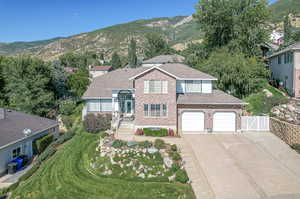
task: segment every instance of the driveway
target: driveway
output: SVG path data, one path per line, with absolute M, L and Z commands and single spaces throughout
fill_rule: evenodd
M 205 178 L 204 181 L 208 183 L 207 191 L 212 193 L 210 198 L 223 199 L 300 199 L 300 156 L 287 145 L 271 133 L 246 133 L 248 134 L 228 135 L 224 134 L 206 135 L 184 135 L 185 143 L 192 149 L 194 158 L 198 164 L 199 168 L 199 172 Z

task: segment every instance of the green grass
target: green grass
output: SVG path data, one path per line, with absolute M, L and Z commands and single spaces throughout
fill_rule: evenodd
M 88 171 L 90 160 L 96 146 L 99 135 L 96 135 L 84 133 L 78 133 L 74 138 L 63 145 L 55 155 L 45 162 L 35 174 L 27 180 L 21 183 L 17 189 L 12 194 L 12 199 L 38 199 L 43 198 L 48 199 L 63 199 L 67 198 L 78 199 L 94 199 L 98 198 L 103 199 L 108 199 L 112 198 L 133 199 L 137 198 L 141 199 L 158 198 L 186 198 L 191 199 L 195 198 L 192 189 L 190 185 L 177 183 L 141 182 L 127 181 L 122 179 L 118 179 L 93 175 Z
M 270 91 L 273 95 L 274 96 L 268 97 L 266 96 L 265 92 L 262 91 L 258 93 L 252 94 L 249 96 L 243 99 L 245 102 L 250 103 L 244 107 L 246 108 L 247 112 L 254 114 L 252 115 L 268 115 L 273 107 L 278 105 L 281 104 L 287 103 L 287 97 L 282 94 L 279 90 L 273 87 L 268 84 L 267 83 L 264 87 L 264 88 Z

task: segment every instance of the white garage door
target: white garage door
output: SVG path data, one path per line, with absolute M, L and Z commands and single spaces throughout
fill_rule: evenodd
M 232 132 L 236 130 L 236 114 L 232 112 L 218 112 L 214 114 L 213 119 L 213 131 L 220 132 Z
M 182 116 L 182 131 L 189 132 L 194 132 L 198 131 L 199 132 L 204 131 L 204 113 L 200 112 L 184 112 Z

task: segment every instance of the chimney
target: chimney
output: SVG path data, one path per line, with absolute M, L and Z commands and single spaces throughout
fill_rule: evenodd
M 0 120 L 3 119 L 5 119 L 6 115 L 6 110 L 4 108 L 0 108 Z

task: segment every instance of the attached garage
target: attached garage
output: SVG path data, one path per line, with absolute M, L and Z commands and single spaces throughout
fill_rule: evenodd
M 236 130 L 236 113 L 232 112 L 215 112 L 213 116 L 213 131 L 216 132 L 235 132 Z
M 202 112 L 183 112 L 182 115 L 182 123 L 181 121 L 182 127 L 182 131 L 185 132 L 203 132 L 204 130 L 204 118 L 205 120 L 204 113 Z

